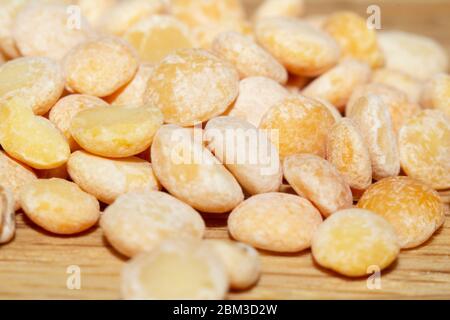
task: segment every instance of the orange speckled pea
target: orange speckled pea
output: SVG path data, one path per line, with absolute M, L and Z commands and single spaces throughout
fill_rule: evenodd
M 366 19 L 352 12 L 343 11 L 334 13 L 325 21 L 323 28 L 326 31 L 339 43 L 344 57 L 351 57 L 368 63 L 373 68 L 381 67 L 384 63 L 384 56 L 378 44 L 377 35 L 374 29 L 369 29 Z
M 436 189 L 441 190 L 450 188 L 450 118 L 440 111 L 434 110 L 425 110 L 407 121 L 400 131 L 399 136 L 400 156 L 402 168 L 406 172 L 408 176 L 415 178 L 427 184 Z
M 363 195 L 358 203 L 358 207 L 373 211 L 388 220 L 394 227 L 399 238 L 399 243 L 402 248 L 413 248 L 418 246 L 427 241 L 444 222 L 444 207 L 439 197 L 438 193 L 426 185 L 416 180 L 406 177 L 396 177 L 382 180 L 370 187 Z
M 345 118 L 335 124 L 328 135 L 327 146 L 327 160 L 336 167 L 351 188 L 358 190 L 364 190 L 370 186 L 372 182 L 372 165 L 369 150 L 359 130 L 351 119 Z
M 278 146 L 281 158 L 300 153 L 311 153 L 321 156 L 325 156 L 327 134 L 335 122 L 333 115 L 323 104 L 316 100 L 298 95 L 286 98 L 281 102 L 269 109 L 260 124 L 260 128 L 270 130 L 278 130 L 279 141 L 271 141 Z

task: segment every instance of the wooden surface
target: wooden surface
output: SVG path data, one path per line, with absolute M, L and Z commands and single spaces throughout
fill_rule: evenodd
M 119 299 L 119 286 L 120 272 L 125 260 L 112 249 L 103 237 L 100 229 L 96 228 L 77 237 L 60 237 L 52 235 L 33 225 L 23 214 L 18 213 L 18 228 L 15 240 L 10 244 L 0 247 L 0 299 Z M 350 299 L 423 298 L 450 299 L 450 216 L 447 216 L 446 223 L 431 240 L 419 248 L 402 252 L 398 261 L 389 269 L 382 273 L 381 282 L 382 288 L 378 290 L 368 290 L 366 279 L 351 280 L 338 276 L 315 265 L 309 251 L 294 255 L 275 255 L 262 252 L 263 275 L 258 285 L 248 292 L 230 294 L 230 299 Z M 431 36 L 443 43 L 450 52 L 450 5 L 449 1 L 410 1 L 391 1 L 370 1 L 381 4 L 384 29 L 396 28 Z M 368 1 L 335 1 L 315 0 L 309 1 L 308 12 L 313 13 L 327 13 L 340 9 L 354 9 L 363 15 Z M 207 238 L 228 238 L 226 227 L 226 217 L 207 217 L 208 231 Z M 71 290 L 67 288 L 66 283 L 69 276 L 66 272 L 68 267 L 74 265 L 81 268 L 81 290 Z

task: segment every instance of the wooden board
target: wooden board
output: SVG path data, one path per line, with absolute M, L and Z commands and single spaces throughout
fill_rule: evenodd
M 17 234 L 13 242 L 0 248 L 0 299 L 119 299 L 120 271 L 126 260 L 112 249 L 103 237 L 101 230 L 97 228 L 76 237 L 61 237 L 52 235 L 33 225 L 23 214 L 19 213 Z M 446 223 L 431 240 L 419 248 L 402 252 L 398 261 L 390 269 L 383 272 L 381 279 L 382 289 L 370 290 L 367 286 L 367 279 L 350 280 L 327 271 L 315 265 L 309 251 L 293 255 L 278 255 L 262 252 L 263 275 L 258 285 L 250 291 L 230 294 L 229 299 L 359 299 L 418 298 L 450 299 L 450 216 L 447 216 Z M 450 50 L 450 18 L 450 5 L 448 1 L 406 1 L 402 0 L 380 1 L 338 1 L 315 0 L 309 2 L 309 13 L 328 13 L 340 9 L 353 9 L 363 14 L 368 3 L 376 2 L 381 3 L 384 29 L 396 28 L 432 36 L 445 45 Z M 226 227 L 226 217 L 210 217 L 206 218 L 208 226 L 207 238 L 228 238 Z M 69 275 L 67 271 L 69 266 L 79 266 L 81 273 L 81 290 L 69 290 L 66 285 Z

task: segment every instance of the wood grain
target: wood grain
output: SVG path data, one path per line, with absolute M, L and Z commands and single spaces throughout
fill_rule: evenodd
M 126 260 L 111 248 L 104 238 L 100 229 L 96 228 L 76 237 L 60 237 L 52 235 L 34 225 L 20 212 L 17 217 L 18 221 L 18 228 L 15 240 L 10 244 L 0 247 L 0 299 L 120 299 L 119 288 L 121 269 Z M 309 251 L 294 255 L 278 255 L 262 252 L 263 275 L 257 286 L 246 292 L 234 292 L 229 295 L 229 299 L 384 299 L 393 298 L 404 299 L 408 298 L 421 299 L 450 299 L 450 216 L 447 216 L 445 224 L 433 238 L 419 248 L 402 252 L 398 261 L 388 270 L 382 273 L 382 290 L 368 290 L 366 278 L 353 280 L 338 276 L 315 265 Z M 450 53 L 450 2 L 441 0 L 427 1 L 344 1 L 308 0 L 308 12 L 315 14 L 320 13 L 329 13 L 339 9 L 352 9 L 364 15 L 368 3 L 379 3 L 382 9 L 384 29 L 395 28 L 431 36 L 445 45 Z M 226 227 L 226 217 L 206 217 L 208 227 L 207 238 L 228 238 Z M 81 290 L 69 290 L 66 285 L 68 275 L 65 270 L 73 264 L 81 268 Z M 255 3 L 259 0 L 248 0 Z
M 0 248 L 0 299 L 120 299 L 119 288 L 121 269 L 126 260 L 112 249 L 104 238 L 100 229 L 96 228 L 77 237 L 61 237 L 52 235 L 33 225 L 21 212 L 18 216 L 18 228 L 15 241 Z M 446 223 L 431 240 L 419 248 L 402 252 L 399 260 L 390 268 L 382 273 L 382 288 L 378 290 L 368 290 L 366 278 L 353 280 L 345 278 L 321 268 L 314 263 L 309 251 L 291 255 L 276 255 L 262 251 L 263 275 L 258 285 L 248 292 L 234 292 L 229 295 L 229 299 L 382 299 L 393 298 L 404 299 L 409 298 L 450 299 L 450 216 L 447 216 Z M 206 216 L 208 227 L 207 238 L 228 238 L 226 227 L 226 217 L 215 218 Z M 81 268 L 81 290 L 69 290 L 66 285 L 68 277 L 67 268 L 73 264 Z

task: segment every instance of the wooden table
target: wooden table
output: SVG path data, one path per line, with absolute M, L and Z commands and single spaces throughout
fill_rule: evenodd
M 125 260 L 112 249 L 103 237 L 101 230 L 97 228 L 76 237 L 60 237 L 52 235 L 33 225 L 23 214 L 19 212 L 17 234 L 13 242 L 0 248 L 0 298 L 15 299 L 119 299 L 119 286 L 120 272 Z M 309 251 L 293 255 L 276 255 L 262 252 L 263 275 L 258 285 L 250 291 L 230 294 L 230 299 L 348 299 L 427 298 L 450 299 L 450 216 L 447 216 L 446 223 L 429 242 L 418 248 L 402 252 L 398 261 L 388 270 L 382 272 L 382 289 L 368 290 L 366 278 L 353 280 L 338 276 L 315 265 Z M 396 28 L 432 36 L 445 45 L 450 50 L 450 5 L 449 1 L 409 1 L 407 6 L 404 1 L 380 1 L 382 10 L 384 28 Z M 363 15 L 368 1 L 333 1 L 315 0 L 309 2 L 309 13 L 326 13 L 341 9 L 354 9 Z M 210 217 L 206 218 L 208 226 L 207 238 L 228 238 L 226 227 L 226 217 Z M 79 266 L 81 273 L 81 290 L 69 290 L 66 285 L 69 275 L 67 271 L 70 266 Z

